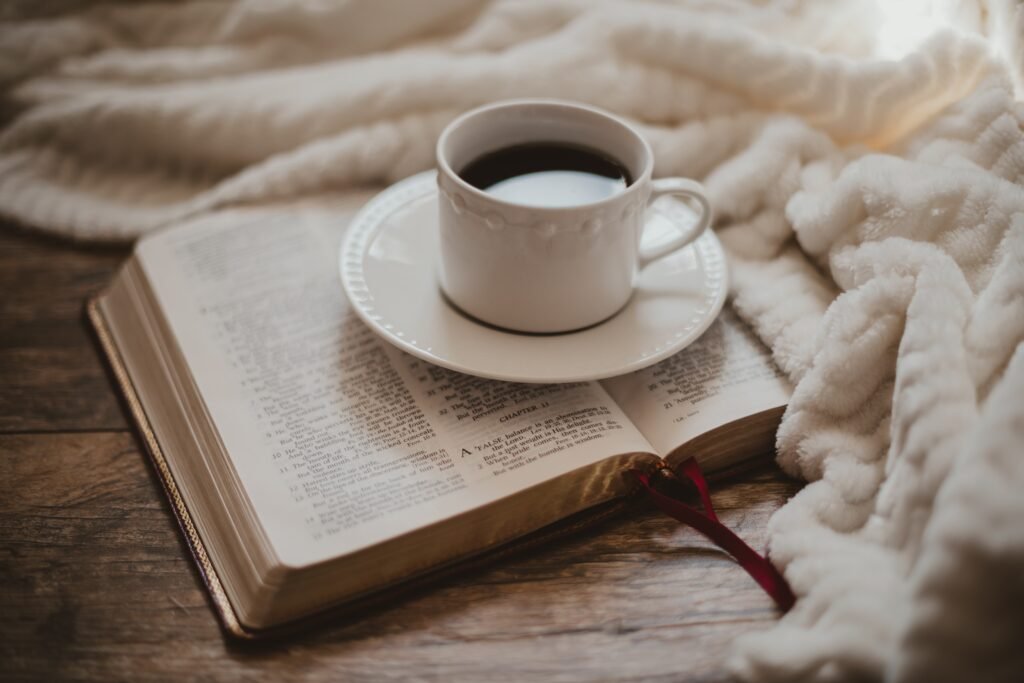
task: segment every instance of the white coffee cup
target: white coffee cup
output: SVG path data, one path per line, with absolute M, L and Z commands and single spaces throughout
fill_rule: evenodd
M 711 207 L 700 183 L 679 177 L 652 180 L 653 154 L 646 140 L 625 121 L 600 109 L 566 101 L 538 99 L 498 102 L 465 113 L 446 126 L 437 143 L 441 267 L 439 283 L 450 301 L 467 314 L 489 324 L 511 330 L 535 333 L 565 332 L 594 325 L 617 313 L 629 301 L 639 269 L 691 243 L 707 229 L 712 219 Z M 553 208 L 507 202 L 467 183 L 458 175 L 469 163 L 489 152 L 530 142 L 556 142 L 592 148 L 620 162 L 628 171 L 633 183 L 619 193 L 596 202 Z M 649 203 L 666 194 L 694 200 L 700 207 L 698 220 L 671 240 L 648 251 L 640 248 Z

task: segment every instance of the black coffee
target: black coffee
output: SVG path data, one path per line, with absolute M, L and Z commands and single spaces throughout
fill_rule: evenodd
M 515 203 L 541 207 L 564 207 L 590 203 L 601 200 L 621 192 L 631 184 L 632 180 L 628 171 L 622 164 L 599 151 L 585 147 L 558 142 L 534 142 L 504 148 L 485 154 L 470 163 L 458 174 L 468 183 L 500 199 Z

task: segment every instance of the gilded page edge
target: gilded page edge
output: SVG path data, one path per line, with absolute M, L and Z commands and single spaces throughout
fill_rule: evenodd
M 232 636 L 243 639 L 252 639 L 256 635 L 241 625 L 192 520 L 191 515 L 179 490 L 129 376 L 99 306 L 99 296 L 87 301 L 87 314 L 131 413 L 162 486 L 208 591 L 222 626 Z

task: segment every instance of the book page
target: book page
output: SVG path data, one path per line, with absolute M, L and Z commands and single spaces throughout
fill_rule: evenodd
M 481 380 L 420 362 L 379 339 L 350 311 L 338 274 L 338 249 L 346 217 L 314 210 L 282 214 L 249 210 L 171 230 L 141 243 L 138 255 L 225 447 L 261 523 L 284 562 L 297 567 L 349 552 L 468 510 L 618 453 L 650 452 L 651 447 L 599 384 L 527 385 Z
M 694 343 L 679 353 L 649 368 L 601 382 L 660 455 L 665 456 L 687 441 L 726 423 L 766 410 L 786 405 L 792 392 L 790 384 L 771 359 L 769 351 L 727 305 L 711 327 Z

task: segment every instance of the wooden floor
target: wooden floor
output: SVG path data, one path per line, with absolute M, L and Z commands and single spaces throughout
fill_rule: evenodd
M 732 561 L 693 532 L 643 508 L 567 540 L 559 541 L 419 592 L 394 604 L 279 644 L 241 647 L 224 641 L 157 482 L 126 419 L 82 315 L 83 300 L 106 283 L 127 252 L 123 249 L 82 248 L 0 226 L 0 680 L 383 680 L 550 681 L 637 680 L 706 681 L 729 680 L 724 666 L 731 641 L 741 634 L 766 627 L 778 616 L 770 601 Z M 724 521 L 756 547 L 764 547 L 766 519 L 800 486 L 768 465 L 743 480 L 719 483 L 714 496 Z

